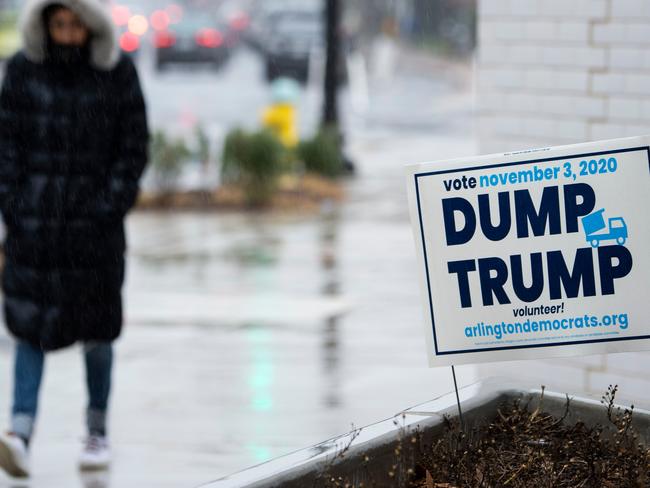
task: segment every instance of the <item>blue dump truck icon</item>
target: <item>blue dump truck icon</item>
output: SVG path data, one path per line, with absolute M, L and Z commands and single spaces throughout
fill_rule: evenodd
M 628 236 L 628 232 L 626 224 L 622 217 L 614 217 L 608 219 L 608 227 L 603 216 L 605 209 L 601 209 L 581 219 L 587 242 L 589 242 L 592 247 L 597 248 L 601 241 L 615 240 L 617 244 L 622 245 L 625 243 Z

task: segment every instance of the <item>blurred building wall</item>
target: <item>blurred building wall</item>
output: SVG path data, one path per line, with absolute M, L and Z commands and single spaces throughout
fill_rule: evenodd
M 482 152 L 500 152 L 528 147 L 553 145 L 650 133 L 650 0 L 479 0 L 478 88 L 480 143 Z M 597 396 L 603 394 L 609 384 L 618 384 L 621 389 L 620 399 L 650 408 L 650 352 L 639 352 L 515 362 L 482 364 L 476 371 L 479 378 L 504 374 L 528 380 L 531 385 L 547 385 L 552 389 L 569 392 L 578 390 Z
M 650 133 L 650 0 L 479 0 L 478 89 L 480 143 L 482 152 L 498 152 L 529 147 L 553 145 Z

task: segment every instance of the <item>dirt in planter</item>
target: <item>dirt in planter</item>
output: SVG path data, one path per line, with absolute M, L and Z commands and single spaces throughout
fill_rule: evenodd
M 610 426 L 587 427 L 582 421 L 574 424 L 564 423 L 572 407 L 568 398 L 564 416 L 556 417 L 543 411 L 543 391 L 537 407 L 515 401 L 500 406 L 496 417 L 468 432 L 461 429 L 455 420 L 446 419 L 446 430 L 432 446 L 422 446 L 420 433 L 411 434 L 404 432 L 395 446 L 395 462 L 380 480 L 373 478 L 366 466 L 368 458 L 358 468 L 353 480 L 335 475 L 335 461 L 346 454 L 349 445 L 319 477 L 314 486 L 329 488 L 373 488 L 396 487 L 427 488 L 496 488 L 504 487 L 527 488 L 625 488 L 650 487 L 650 448 L 641 444 L 631 425 L 634 407 L 622 410 L 614 405 L 617 387 L 611 385 L 602 400 Z
M 153 193 L 141 192 L 138 199 L 137 206 L 139 210 L 169 211 L 180 210 L 201 211 L 224 210 L 268 210 L 284 212 L 317 213 L 324 202 L 341 202 L 344 198 L 344 188 L 340 182 L 321 177 L 317 175 L 308 174 L 301 177 L 284 177 L 279 180 L 277 190 L 268 205 L 263 208 L 256 207 L 252 208 L 247 204 L 245 192 L 237 185 L 224 185 L 213 191 L 205 191 L 199 190 L 162 193 Z
M 581 422 L 567 426 L 563 422 L 571 407 L 568 397 L 565 416 L 557 418 L 544 412 L 538 407 L 531 413 L 527 406 L 516 402 L 500 408 L 496 419 L 468 434 L 460 430 L 457 426 L 449 424 L 446 436 L 438 441 L 425 456 L 420 468 L 425 474 L 411 485 L 422 488 L 483 487 L 572 487 L 606 488 L 650 487 L 650 449 L 640 444 L 638 436 L 631 429 L 633 407 L 621 411 L 613 405 L 617 387 L 610 387 L 602 400 L 614 433 L 600 426 L 591 428 Z

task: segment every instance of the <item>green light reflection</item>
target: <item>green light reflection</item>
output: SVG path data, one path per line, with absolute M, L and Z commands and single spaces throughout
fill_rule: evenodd
M 258 462 L 263 462 L 268 460 L 272 457 L 270 449 L 266 447 L 254 444 L 249 444 L 247 447 L 252 454 L 253 458 Z
M 269 344 L 271 336 L 270 332 L 266 330 L 256 329 L 248 330 L 248 337 L 252 346 L 251 354 L 252 358 L 252 363 L 250 373 L 248 379 L 248 383 L 252 393 L 251 400 L 251 408 L 257 412 L 267 412 L 273 410 L 273 401 L 271 389 L 273 383 L 274 369 L 272 361 L 272 356 L 269 349 Z

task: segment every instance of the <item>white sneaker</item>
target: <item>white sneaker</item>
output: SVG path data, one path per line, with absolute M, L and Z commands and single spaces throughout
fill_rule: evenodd
M 27 447 L 23 439 L 12 433 L 0 434 L 0 467 L 10 475 L 17 478 L 25 478 L 29 476 L 29 461 Z
M 79 468 L 84 471 L 101 470 L 107 469 L 110 464 L 110 451 L 106 436 L 91 435 L 87 437 L 84 448 L 79 459 Z

